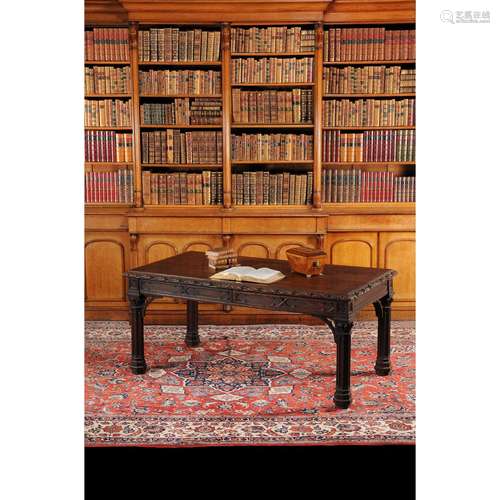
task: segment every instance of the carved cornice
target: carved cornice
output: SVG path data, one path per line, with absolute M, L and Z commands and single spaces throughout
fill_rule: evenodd
M 390 0 L 217 0 L 213 1 L 201 0 L 190 2 L 183 0 L 85 0 L 85 21 L 90 24 L 121 23 L 129 21 L 171 23 L 270 22 L 323 22 L 336 23 L 389 21 L 408 22 L 415 22 L 415 0 L 398 1 Z

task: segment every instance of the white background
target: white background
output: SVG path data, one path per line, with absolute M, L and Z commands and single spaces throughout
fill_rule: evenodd
M 83 499 L 83 66 L 83 2 L 31 2 L 28 17 L 25 3 L 3 5 L 0 45 L 2 53 L 1 162 L 1 323 L 1 453 L 5 455 L 0 492 L 1 498 Z M 495 3 L 420 1 L 418 7 L 417 34 L 417 159 L 418 163 L 417 254 L 417 490 L 419 499 L 498 499 L 498 369 L 499 333 L 497 313 L 500 309 L 499 278 L 499 136 L 498 15 Z M 489 10 L 492 24 L 453 24 L 440 21 L 441 10 Z

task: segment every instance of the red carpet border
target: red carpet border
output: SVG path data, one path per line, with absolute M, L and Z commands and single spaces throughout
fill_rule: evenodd
M 376 376 L 373 367 L 376 355 L 376 323 L 367 322 L 355 324 L 352 336 L 352 406 L 346 410 L 335 409 L 332 401 L 335 384 L 335 344 L 330 330 L 325 326 L 286 325 L 200 326 L 201 346 L 189 349 L 184 343 L 185 327 L 171 326 L 146 326 L 145 347 L 149 371 L 143 375 L 133 375 L 128 368 L 130 352 L 130 329 L 127 322 L 86 322 L 86 394 L 85 437 L 87 446 L 138 446 L 161 447 L 245 445 L 415 444 L 415 378 L 414 329 L 393 323 L 391 356 L 393 372 L 387 377 Z

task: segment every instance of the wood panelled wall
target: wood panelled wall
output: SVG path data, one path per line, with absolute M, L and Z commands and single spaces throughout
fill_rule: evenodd
M 415 310 L 415 213 L 413 204 L 357 204 L 353 206 L 339 204 L 326 209 L 302 208 L 292 211 L 283 209 L 211 208 L 193 211 L 186 207 L 145 209 L 140 206 L 134 208 L 85 207 L 85 283 L 86 315 L 88 319 L 128 319 L 124 273 L 128 269 L 189 250 L 203 251 L 221 245 L 232 246 L 240 255 L 279 258 L 285 258 L 286 249 L 297 244 L 324 249 L 333 264 L 387 267 L 399 271 L 395 283 L 394 319 L 413 319 Z M 94 0 L 85 2 L 86 22 L 96 24 L 138 22 L 152 23 L 241 22 L 297 22 L 320 21 L 334 23 L 411 22 L 415 20 L 415 2 L 347 0 L 325 1 L 211 1 L 199 0 L 194 2 L 151 0 Z M 222 323 L 315 321 L 310 318 L 299 318 L 295 315 L 207 304 L 200 307 L 201 322 Z M 186 306 L 178 300 L 164 299 L 149 305 L 146 321 L 160 323 L 184 323 Z M 372 310 L 365 310 L 362 317 L 375 318 Z
M 278 211 L 257 214 L 241 208 L 225 212 L 221 209 L 206 210 L 204 214 L 191 216 L 187 208 L 150 210 L 136 209 L 86 208 L 85 287 L 87 319 L 127 319 L 126 284 L 121 274 L 129 268 L 145 264 L 189 250 L 204 251 L 217 246 L 226 245 L 235 248 L 239 255 L 285 259 L 285 249 L 298 245 L 321 248 L 326 250 L 330 263 L 365 266 L 375 266 L 396 269 L 399 273 L 395 281 L 394 318 L 399 319 L 414 319 L 415 302 L 415 216 L 411 209 L 403 210 L 400 206 L 399 213 L 372 213 L 368 214 L 328 213 L 310 210 L 292 214 L 280 215 Z M 262 322 L 298 322 L 297 316 L 240 308 L 228 309 L 218 305 L 203 305 L 200 311 L 202 321 L 223 323 Z M 185 306 L 178 301 L 166 299 L 154 302 L 148 309 L 147 321 L 161 323 L 182 323 L 185 319 Z M 366 318 L 374 318 L 373 311 L 368 309 L 362 315 Z

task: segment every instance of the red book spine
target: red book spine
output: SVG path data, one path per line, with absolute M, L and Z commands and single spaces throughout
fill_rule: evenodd
M 103 134 L 103 152 L 104 154 L 103 161 L 107 161 L 105 162 L 111 161 L 111 154 L 110 150 L 111 142 L 111 132 L 109 131 L 105 131 L 101 134 Z
M 102 132 L 100 131 L 93 131 L 93 133 L 95 140 L 95 161 L 102 161 L 103 156 L 102 151 L 102 142 L 103 144 L 102 137 Z
M 97 203 L 101 202 L 100 201 L 100 172 L 94 172 L 94 189 L 95 187 L 94 194 L 94 201 Z
M 95 203 L 97 198 L 96 195 L 96 176 L 95 172 L 92 171 L 91 174 L 91 188 L 90 201 L 91 203 Z
M 112 33 L 111 34 L 112 29 L 108 28 L 104 28 L 103 31 L 104 31 L 104 35 L 105 45 L 104 44 L 105 50 L 105 61 L 110 61 L 112 60 L 111 53 Z
M 386 31 L 385 33 L 384 54 L 384 60 L 388 61 L 392 59 L 392 31 Z
M 106 203 L 107 201 L 107 174 L 106 172 L 102 172 L 100 173 L 101 177 L 101 203 Z
M 105 132 L 103 131 L 97 131 L 95 132 L 96 136 L 96 143 L 97 147 L 96 154 L 96 161 L 100 162 L 105 161 L 105 144 L 106 146 L 105 139 Z
M 94 160 L 94 146 L 93 135 L 91 131 L 87 132 L 87 147 L 88 149 L 87 154 L 88 152 L 87 161 L 93 162 Z
M 111 172 L 109 173 L 110 183 L 110 202 L 114 204 L 117 200 L 116 199 L 116 195 L 115 180 L 116 174 L 115 172 Z
M 103 172 L 102 175 L 102 179 L 103 189 L 102 191 L 103 197 L 102 199 L 103 203 L 109 203 L 109 185 L 108 176 L 109 172 Z
M 124 61 L 128 60 L 126 56 L 125 43 L 126 45 L 126 37 L 128 33 L 128 29 L 121 29 L 121 28 L 117 30 L 117 38 L 116 42 L 117 46 L 117 58 L 122 61 Z

